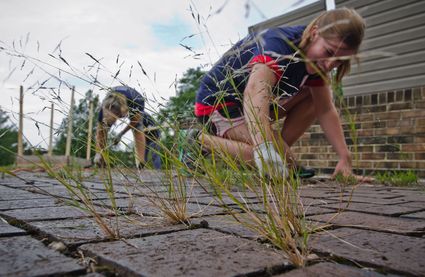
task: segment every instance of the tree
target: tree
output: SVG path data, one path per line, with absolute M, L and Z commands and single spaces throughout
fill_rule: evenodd
M 189 118 L 193 118 L 193 113 L 195 101 L 196 92 L 200 85 L 201 78 L 204 73 L 199 67 L 197 68 L 190 68 L 184 73 L 182 78 L 178 80 L 177 87 L 176 96 L 170 98 L 163 108 L 159 110 L 158 117 L 159 122 L 177 122 Z
M 10 165 L 14 163 L 15 161 L 17 149 L 17 140 L 18 132 L 16 127 L 8 124 L 9 122 L 9 118 L 7 114 L 0 107 L 0 162 L 0 166 Z
M 190 119 L 194 119 L 194 108 L 196 93 L 200 85 L 201 79 L 204 73 L 199 67 L 197 68 L 190 68 L 184 73 L 182 78 L 177 81 L 176 96 L 170 98 L 168 102 L 161 108 L 156 116 L 158 123 L 164 125 L 168 124 L 174 128 L 172 129 L 168 129 L 167 132 L 163 132 L 162 144 L 166 146 L 167 148 L 172 149 L 174 145 L 178 144 L 175 137 L 179 131 L 181 123 Z
M 99 99 L 98 95 L 93 95 L 93 92 L 90 90 L 86 92 L 86 93 L 84 98 L 79 101 L 78 105 L 73 107 L 73 131 L 71 143 L 71 147 L 72 155 L 78 157 L 85 158 L 87 149 L 88 126 L 89 104 L 90 99 L 92 99 L 93 103 L 94 110 L 96 111 L 98 107 L 99 103 Z M 54 149 L 54 153 L 58 155 L 62 155 L 65 153 L 66 145 L 67 134 L 68 124 L 68 119 L 64 118 L 61 123 L 60 128 L 55 132 L 59 133 L 59 137 L 56 141 Z M 93 123 L 92 136 L 94 140 L 96 122 L 97 122 L 95 113 L 93 113 Z

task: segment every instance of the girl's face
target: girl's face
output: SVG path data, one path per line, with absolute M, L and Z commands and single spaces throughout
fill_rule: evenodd
M 128 107 L 124 106 L 126 107 L 120 107 L 122 108 L 119 112 L 119 110 L 110 109 L 103 107 L 103 123 L 107 124 L 108 126 L 112 126 L 116 121 L 118 118 L 122 118 L 127 116 L 128 114 Z
M 356 53 L 356 51 L 347 47 L 343 42 L 338 39 L 325 39 L 318 34 L 317 29 L 312 29 L 311 43 L 309 47 L 306 52 L 306 55 L 309 62 L 306 62 L 306 69 L 309 74 L 316 74 L 318 69 L 324 74 L 329 73 L 332 69 L 336 68 L 341 64 L 344 59 L 350 59 L 350 57 Z

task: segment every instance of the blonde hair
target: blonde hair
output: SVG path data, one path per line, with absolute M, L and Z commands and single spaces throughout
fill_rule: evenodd
M 366 26 L 365 21 L 354 9 L 345 8 L 341 8 L 324 12 L 314 19 L 306 28 L 303 33 L 299 47 L 302 51 L 306 51 L 310 45 L 311 41 L 311 35 L 313 27 L 317 27 L 319 35 L 325 39 L 336 39 L 340 40 L 351 50 L 358 52 L 361 43 L 363 39 Z M 351 61 L 349 60 L 343 60 L 341 64 L 337 68 L 336 81 L 340 82 L 343 76 L 349 73 L 351 65 Z
M 128 112 L 128 109 L 126 97 L 122 94 L 114 92 L 109 92 L 111 93 L 108 93 L 104 100 L 102 102 L 102 108 L 108 110 L 117 115 L 122 115 Z

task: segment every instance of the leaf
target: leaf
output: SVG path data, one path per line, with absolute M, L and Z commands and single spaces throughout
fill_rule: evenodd
M 113 77 L 115 79 L 116 79 L 120 72 L 120 68 L 115 74 Z
M 33 67 L 33 68 L 27 75 L 23 81 L 24 82 L 27 80 L 30 75 L 32 75 L 35 69 L 35 67 Z
M 194 37 L 196 34 L 191 34 L 193 35 L 186 36 L 181 39 L 181 41 L 185 41 L 183 40 Z
M 193 18 L 194 19 L 196 20 L 193 10 L 191 5 L 188 7 L 190 7 L 190 11 Z
M 69 63 L 61 56 L 58 57 L 66 64 L 70 67 Z
M 26 47 L 29 41 L 30 33 L 29 31 L 26 36 L 25 45 L 24 46 Z
M 147 76 L 148 76 L 142 65 L 139 61 L 137 61 L 141 69 L 143 74 Z
M 61 52 L 60 48 L 61 48 L 62 39 L 57 45 L 52 52 L 53 53 L 57 51 L 55 50 L 59 50 L 59 52 Z
M 35 126 L 37 127 L 38 131 L 38 135 L 40 135 L 40 128 L 37 121 L 36 123 L 35 121 Z
M 192 52 L 194 52 L 192 48 L 188 46 L 181 43 L 179 43 L 179 45 Z
M 90 54 L 86 52 L 85 54 L 87 55 L 92 59 L 98 63 L 100 63 L 98 59 L 95 58 Z

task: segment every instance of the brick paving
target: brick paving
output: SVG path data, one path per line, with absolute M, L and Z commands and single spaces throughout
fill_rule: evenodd
M 275 248 L 257 233 L 234 220 L 232 213 L 242 221 L 252 220 L 226 195 L 219 202 L 204 181 L 195 182 L 189 177 L 185 182 L 191 197 L 187 200 L 187 213 L 193 216 L 190 223 L 173 224 L 163 217 L 157 204 L 161 201 L 158 197 L 171 198 L 170 193 L 164 185 L 164 176 L 159 172 L 145 170 L 140 174 L 142 181 L 137 182 L 129 176 L 115 176 L 113 182 L 117 201 L 111 202 L 100 178 L 88 172 L 83 183 L 90 191 L 93 207 L 101 216 L 97 221 L 101 220 L 115 234 L 119 233 L 120 240 L 110 239 L 91 213 L 72 206 L 82 201 L 72 197 L 66 189 L 55 180 L 42 173 L 23 172 L 19 174 L 19 178 L 7 177 L 0 179 L 0 276 L 33 276 L 56 275 L 91 276 L 196 276 L 425 276 L 425 191 L 423 183 L 414 188 L 389 187 L 377 184 L 361 184 L 355 187 L 343 187 L 329 180 L 317 178 L 304 183 L 299 190 L 307 221 L 313 225 L 327 227 L 310 236 L 311 257 L 305 268 L 295 268 L 281 251 Z M 261 198 L 254 193 L 235 192 L 235 197 L 246 202 L 256 211 L 262 212 Z M 120 216 L 112 212 L 113 205 L 119 209 Z

